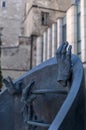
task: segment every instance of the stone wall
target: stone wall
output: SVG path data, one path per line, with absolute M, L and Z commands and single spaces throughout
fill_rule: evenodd
M 2 41 L 3 45 L 11 45 L 18 44 L 18 36 L 21 35 L 21 30 L 22 24 L 21 24 L 24 17 L 24 5 L 25 7 L 24 2 L 26 1 L 22 0 L 6 0 L 6 6 L 4 7 L 2 7 L 2 4 L 3 0 L 0 0 L 0 27 L 3 27 L 3 31 L 2 32 L 3 36 L 2 37 Z
M 21 37 L 20 38 L 20 44 L 16 46 L 2 47 L 1 56 L 1 61 L 2 73 L 4 78 L 8 76 L 10 76 L 14 79 L 15 79 L 20 76 L 22 76 L 23 73 L 29 70 L 35 66 L 36 66 L 36 36 L 31 36 L 31 38 Z
M 4 78 L 8 76 L 10 76 L 14 79 L 20 76 L 26 71 L 30 69 L 30 45 L 22 45 L 12 48 L 7 48 L 4 50 L 3 48 L 4 54 L 4 56 L 2 53 L 1 59 L 2 73 Z M 7 53 L 7 57 L 6 55 Z

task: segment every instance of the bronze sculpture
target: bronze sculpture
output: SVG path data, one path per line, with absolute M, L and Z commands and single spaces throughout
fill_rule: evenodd
M 72 92 L 70 92 L 70 91 L 74 77 L 74 72 L 73 68 L 74 68 L 76 62 L 78 61 L 76 57 L 71 56 L 71 46 L 69 46 L 67 42 L 66 42 L 62 44 L 57 51 L 56 56 L 57 61 L 58 62 L 54 61 L 47 66 L 47 65 L 46 61 L 43 67 L 39 67 L 38 70 L 33 71 L 27 76 L 22 80 L 19 80 L 19 82 L 15 82 L 14 84 L 10 77 L 8 82 L 5 78 L 4 81 L 5 83 L 8 88 L 9 92 L 13 93 L 14 95 L 17 94 L 21 95 L 22 93 L 22 97 L 21 99 L 23 103 L 22 113 L 24 121 L 24 124 L 25 130 L 46 130 L 48 129 L 57 130 L 57 128 L 55 126 L 51 125 L 55 117 L 60 110 L 60 109 L 63 103 L 64 105 L 64 101 L 67 97 L 67 94 Z M 77 127 L 78 129 L 77 125 L 75 125 L 71 128 L 68 127 L 68 129 L 64 124 L 64 130 L 67 130 L 72 129 L 76 130 Z M 79 63 L 80 65 L 78 66 L 81 66 L 81 63 Z M 59 125 L 59 129 L 61 129 Z M 73 110 L 72 114 L 74 112 Z M 84 126 L 81 127 L 84 128 Z M 81 79 L 83 76 L 82 74 L 82 76 Z M 71 116 L 70 119 L 71 121 Z

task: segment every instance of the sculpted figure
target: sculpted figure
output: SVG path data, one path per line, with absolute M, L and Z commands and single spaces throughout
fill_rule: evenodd
M 71 82 L 70 80 L 72 72 L 71 57 L 71 46 L 66 42 L 59 47 L 59 48 L 56 53 L 57 65 L 58 66 L 54 66 L 58 69 L 56 69 L 57 73 L 57 80 L 55 79 L 54 83 L 48 84 L 42 87 L 41 85 L 40 88 L 35 85 L 36 81 L 33 82 L 23 90 L 22 95 L 22 100 L 25 105 L 25 106 L 27 109 L 26 111 L 25 107 L 23 112 L 25 121 L 29 124 L 27 130 L 47 130 L 49 126 L 52 122 L 57 112 L 60 108 L 62 104 L 66 97 L 66 95 L 70 87 Z M 50 82 L 52 82 L 53 78 Z M 29 117 L 26 116 L 29 115 Z M 49 76 L 51 76 L 50 74 Z M 48 78 L 47 76 L 46 78 Z M 44 82 L 46 82 L 45 80 Z
M 59 48 L 56 53 L 57 63 L 58 71 L 58 75 L 57 82 L 60 82 L 64 87 L 68 85 L 67 84 L 69 81 L 71 77 L 72 70 L 71 57 L 71 51 L 72 47 L 70 44 L 68 47 L 68 42 L 66 42 L 62 44 Z
M 71 85 L 72 68 L 71 59 L 71 46 L 66 42 L 59 47 L 56 53 L 56 56 L 57 64 L 56 64 L 52 66 L 52 65 L 47 68 L 46 67 L 38 72 L 33 74 L 32 76 L 30 75 L 28 79 L 28 83 L 30 83 L 23 89 L 21 89 L 22 82 L 21 84 L 21 82 L 16 86 L 12 81 L 10 77 L 8 82 L 6 79 L 4 79 L 4 83 L 5 83 L 10 93 L 16 94 L 17 93 L 22 94 L 21 100 L 23 103 L 22 113 L 23 115 L 25 126 L 25 130 L 48 130 L 48 128 L 52 122 L 54 120 L 55 116 L 59 110 L 66 97 Z
M 85 130 L 85 117 L 84 119 L 85 114 L 85 110 L 84 91 L 84 81 L 83 66 L 80 60 L 77 56 L 73 55 L 71 57 L 71 46 L 66 42 L 62 44 L 61 44 L 56 53 L 56 57 L 50 59 L 37 66 L 31 70 L 26 73 L 18 79 L 14 81 L 9 77 L 8 78 L 3 80 L 7 88 L 1 95 L 0 98 L 0 127 L 4 130 Z M 72 121 L 72 126 L 71 124 Z

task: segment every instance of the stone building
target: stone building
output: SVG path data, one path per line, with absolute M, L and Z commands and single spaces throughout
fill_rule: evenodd
M 82 62 L 85 62 L 86 60 L 86 38 L 85 34 L 86 26 L 86 19 L 85 15 L 86 11 L 85 12 L 86 4 L 85 0 L 63 0 L 65 1 L 59 0 L 48 0 L 44 1 L 40 0 L 34 0 L 32 1 L 28 0 L 26 6 L 26 15 L 24 20 L 25 30 L 25 35 L 31 36 L 29 35 L 37 35 L 36 54 L 37 61 L 37 65 L 49 58 L 55 55 L 56 49 L 59 45 L 61 43 L 66 40 L 67 41 L 72 45 L 72 49 L 73 53 L 78 55 L 82 60 Z M 30 2 L 30 4 L 28 3 Z
M 51 26 L 52 23 L 56 22 L 56 19 L 59 17 L 63 17 L 65 15 L 66 11 L 70 4 L 70 0 L 64 0 L 66 1 L 58 0 L 27 0 L 26 5 L 25 15 L 24 22 L 25 35 L 28 36 L 34 35 L 38 35 L 43 34 L 43 33 L 47 28 Z
M 82 1 L 78 0 L 63 0 L 65 1 L 59 0 L 27 0 L 26 5 L 25 15 L 24 22 L 24 30 L 25 36 L 27 36 L 36 35 L 37 39 L 36 46 L 36 51 L 37 65 L 43 61 L 44 61 L 55 55 L 56 49 L 59 45 L 61 43 L 66 40 L 73 46 L 73 53 L 78 54 L 80 57 L 81 55 L 80 46 L 80 42 L 81 38 L 79 41 L 80 35 L 79 30 L 81 25 L 80 22 L 80 17 L 82 14 L 82 10 L 81 12 L 80 8 L 82 5 Z
M 55 42 L 57 45 L 57 18 L 59 23 L 62 20 L 60 20 L 61 18 L 65 19 L 66 10 L 70 7 L 70 0 L 64 0 L 66 1 L 58 0 L 27 0 L 25 5 L 24 22 L 23 20 L 24 28 L 24 35 L 29 37 L 33 37 L 35 36 L 34 40 L 34 44 L 32 45 L 31 45 L 33 49 L 32 50 L 32 62 L 33 66 L 36 65 L 47 59 L 46 57 L 47 49 L 48 51 L 48 58 L 51 57 L 52 54 L 49 54 L 50 50 L 51 52 L 51 47 L 47 48 L 46 49 L 45 44 L 49 45 L 48 44 L 50 41 L 50 45 L 52 39 L 50 39 L 48 37 L 49 34 L 50 36 L 50 38 L 52 37 L 51 35 L 56 38 L 52 42 Z M 35 58 L 37 58 L 37 64 L 35 64 L 33 63 Z M 36 51 L 36 53 L 34 56 L 34 51 Z M 39 36 L 42 35 L 40 40 Z M 45 47 L 45 51 L 44 53 L 44 49 Z M 44 58 L 43 60 L 43 56 L 44 54 Z M 52 32 L 54 33 L 51 34 L 51 32 Z M 57 46 L 54 47 L 57 48 Z M 59 43 L 61 42 L 60 40 Z M 53 55 L 54 57 L 54 52 Z M 52 25 L 52 29 L 51 27 Z M 53 35 L 55 34 L 55 36 Z M 47 39 L 48 41 L 46 41 Z M 38 40 L 38 44 L 37 42 Z M 51 43 L 53 44 L 55 43 Z M 42 50 L 41 48 L 42 46 Z M 40 54 L 39 52 L 40 50 Z M 40 61 L 41 59 L 41 62 Z
M 54 23 L 52 23 L 50 27 L 39 37 L 37 39 L 37 45 L 39 46 L 40 41 L 42 41 L 40 47 L 42 49 L 43 53 L 44 54 L 40 54 L 39 49 L 37 51 L 37 55 L 40 55 L 38 59 L 37 57 L 37 63 L 38 65 L 41 61 L 45 61 L 45 60 L 50 58 L 50 57 L 54 56 L 57 48 L 62 42 L 67 41 L 71 44 L 72 44 L 72 50 L 74 54 L 76 54 L 80 55 L 80 46 L 79 48 L 80 43 L 78 43 L 78 39 L 79 33 L 78 29 L 80 28 L 80 7 L 81 3 L 80 2 L 82 1 L 77 0 L 79 1 L 71 1 L 73 0 L 64 1 L 64 3 L 61 3 L 63 1 L 61 1 L 57 0 L 58 6 L 59 7 L 60 7 L 60 3 L 62 5 L 61 8 L 62 6 L 61 10 L 64 9 L 65 9 L 65 12 L 63 16 L 61 16 L 61 15 L 56 18 Z

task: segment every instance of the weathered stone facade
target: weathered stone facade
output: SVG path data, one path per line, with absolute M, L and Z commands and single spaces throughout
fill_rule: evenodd
M 82 59 L 83 63 L 84 62 L 86 61 L 86 47 L 85 43 L 86 39 L 85 32 L 85 25 L 86 21 L 85 14 L 85 8 L 86 4 L 85 0 L 40 0 L 26 0 L 26 2 L 24 5 L 24 1 L 21 0 L 22 6 L 21 7 L 19 10 L 20 13 L 17 12 L 17 14 L 14 12 L 17 16 L 19 15 L 16 23 L 14 20 L 14 25 L 16 24 L 16 27 L 12 26 L 12 34 L 14 33 L 13 29 L 14 30 L 16 31 L 18 35 L 16 35 L 17 37 L 17 41 L 13 40 L 14 43 L 17 43 L 18 39 L 18 37 L 20 34 L 20 28 L 23 27 L 24 27 L 24 37 L 31 37 L 35 36 L 35 40 L 34 41 L 32 37 L 33 42 L 31 42 L 30 51 L 30 62 L 32 67 L 36 65 L 36 59 L 37 61 L 37 65 L 55 55 L 56 50 L 59 45 L 65 40 L 66 40 L 72 45 L 72 52 L 79 55 Z M 6 13 L 5 8 L 1 8 L 1 15 L 4 14 L 3 17 L 7 14 L 4 13 Z M 2 38 L 3 44 L 5 44 L 4 39 L 5 34 Z M 17 22 L 21 22 L 20 21 L 21 21 L 23 22 L 17 26 Z M 15 5 L 17 6 L 18 1 L 13 2 L 17 4 Z M 10 30 L 8 26 L 7 25 L 7 30 L 9 30 L 8 33 Z M 22 52 L 21 56 L 22 58 L 24 54 Z M 3 25 L 5 21 L 4 22 L 0 21 Z M 3 29 L 3 35 L 5 30 L 6 29 Z M 39 46 L 42 49 L 40 50 L 39 51 Z M 9 0 L 10 3 L 12 3 L 12 1 Z M 11 15 L 11 17 L 14 16 L 16 15 Z M 19 27 L 18 30 L 16 28 L 18 27 Z M 11 43 L 13 42 L 9 42 L 7 43 Z M 3 27 L 1 24 L 0 26 Z M 14 39 L 16 39 L 16 38 L 11 38 Z M 20 20 L 18 20 L 18 19 L 22 19 Z M 13 37 L 15 36 L 13 35 L 12 35 Z M 80 39 L 77 38 L 80 37 Z M 36 42 L 37 40 L 38 42 L 38 43 Z M 24 20 L 23 18 L 24 15 Z M 11 26 L 10 22 L 9 23 Z M 38 45 L 41 44 L 40 46 Z M 16 51 L 15 52 L 17 55 Z M 81 20 L 81 24 L 80 22 Z M 64 30 L 65 28 L 65 32 Z
M 55 55 L 56 49 L 62 42 L 67 41 L 72 45 L 72 51 L 73 53 L 78 55 L 82 60 L 82 62 L 86 62 L 86 42 L 85 27 L 86 19 L 85 15 L 86 11 L 85 10 L 86 4 L 85 0 L 74 0 L 66 1 L 66 0 L 63 2 L 58 0 L 56 1 L 54 0 L 53 2 L 58 3 L 57 9 L 60 11 L 56 14 L 59 16 L 55 17 L 55 12 L 53 15 L 52 13 L 53 22 L 49 21 L 51 20 L 48 21 L 52 23 L 50 25 L 46 26 L 46 29 L 42 28 L 42 25 L 41 27 L 40 22 L 38 22 L 39 24 L 40 31 L 39 31 L 37 41 L 38 42 L 37 45 L 39 45 L 39 41 L 38 39 L 40 39 L 40 43 L 42 47 L 41 48 L 41 52 L 38 48 L 37 51 L 40 51 L 36 53 L 40 55 L 38 56 L 37 57 L 37 65 Z M 53 5 L 51 0 L 50 2 L 54 9 L 57 6 Z M 40 5 L 36 7 L 40 10 L 41 6 L 41 3 Z M 65 11 L 63 16 L 62 14 L 61 11 Z M 50 52 L 49 53 L 49 48 L 52 48 Z M 48 2 L 48 8 L 50 7 Z M 43 52 L 42 54 L 40 53 Z M 50 29 L 50 33 L 49 31 Z M 46 43 L 46 47 L 45 45 Z M 36 14 L 35 15 L 36 17 Z M 41 18 L 41 15 L 40 16 Z M 38 29 L 37 30 L 38 32 Z
M 26 13 L 24 21 L 25 33 L 26 36 L 29 36 L 33 34 L 35 35 L 39 35 L 43 33 L 45 30 L 46 29 L 50 26 L 51 26 L 52 23 L 55 22 L 58 17 L 63 17 L 65 15 L 66 11 L 70 6 L 71 5 L 70 2 L 71 4 L 70 0 L 64 0 L 66 1 L 58 0 L 27 0 L 26 7 Z M 42 24 L 42 12 L 47 13 L 48 13 L 47 20 L 47 24 L 45 25 Z
M 22 29 L 23 25 L 22 22 L 24 18 L 24 14 L 25 2 L 24 0 L 0 0 L 0 28 L 3 28 L 2 32 L 1 31 L 0 33 L 2 33 L 2 37 L 1 36 L 2 42 L 2 47 L 1 64 L 3 77 L 7 77 L 9 75 L 13 77 L 11 78 L 13 78 L 17 77 L 23 73 L 25 72 L 20 70 L 22 70 L 26 69 L 30 66 L 28 65 L 26 65 L 29 57 L 29 47 L 30 49 L 29 45 L 27 49 L 27 45 L 21 46 L 19 46 L 19 36 L 23 35 L 22 34 Z M 26 57 L 26 59 L 24 58 L 22 57 Z
M 22 43 L 24 44 L 20 44 L 16 46 L 10 47 L 12 46 L 8 47 L 2 47 L 2 52 L 1 61 L 2 71 L 3 77 L 11 76 L 14 79 L 18 77 L 24 73 L 24 72 L 28 71 L 33 67 L 36 65 L 36 40 L 34 36 L 30 38 L 28 38 L 26 43 L 24 42 Z M 24 40 L 24 38 L 22 39 Z
M 6 51 L 7 53 L 8 54 L 9 51 L 9 55 L 6 56 L 3 55 L 2 54 L 1 61 L 2 69 L 3 77 L 6 77 L 11 76 L 13 79 L 21 75 L 26 71 L 29 70 L 30 66 L 30 45 L 19 45 L 21 46 L 16 46 L 13 48 L 8 48 L 4 49 L 4 51 L 5 55 L 6 55 Z
M 3 27 L 2 35 L 3 33 L 2 40 L 2 44 L 6 46 L 13 45 L 19 44 L 18 43 L 18 39 L 19 35 L 21 35 L 22 22 L 24 17 L 24 11 L 25 3 L 24 5 L 25 1 L 23 0 L 0 0 L 0 27 Z M 6 3 L 3 3 L 4 2 Z

